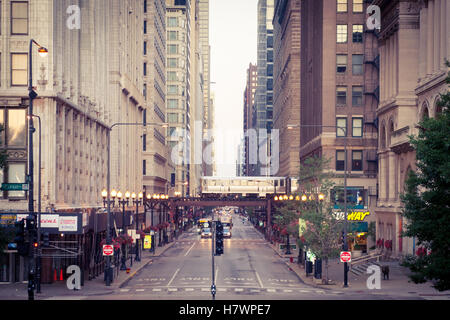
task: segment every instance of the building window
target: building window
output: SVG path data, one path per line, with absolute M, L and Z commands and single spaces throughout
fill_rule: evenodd
M 178 123 L 178 114 L 176 113 L 169 113 L 167 114 L 168 122 L 171 123 Z
M 178 26 L 178 22 L 177 17 L 168 17 L 168 27 L 176 27 Z
M 177 73 L 174 71 L 169 71 L 167 72 L 168 76 L 169 77 L 167 77 L 169 81 L 177 81 Z
M 352 106 L 362 106 L 363 89 L 362 86 L 353 86 L 352 89 Z
M 144 34 L 147 34 L 147 22 L 148 21 L 144 20 Z
M 337 12 L 347 12 L 347 0 L 337 0 Z
M 167 37 L 169 41 L 173 41 L 177 40 L 177 31 L 168 31 L 168 33 Z
M 345 169 L 345 151 L 339 150 L 337 150 L 336 153 L 336 170 L 339 171 L 344 171 Z
M 173 44 L 169 44 L 168 47 L 168 53 L 171 54 L 177 54 L 178 52 L 178 45 Z
M 27 128 L 26 119 L 26 109 L 10 108 L 8 109 L 4 108 L 0 108 L 0 125 L 2 125 L 4 130 L 2 132 L 0 137 L 2 138 L 0 145 L 4 148 L 12 147 L 15 148 L 26 148 L 27 136 L 26 132 Z
M 28 82 L 27 76 L 28 74 L 28 55 L 25 53 L 11 53 L 11 86 L 27 86 Z
M 363 0 L 353 0 L 353 12 L 356 13 L 362 13 L 363 11 Z
M 177 68 L 178 66 L 178 59 L 176 58 L 168 58 L 167 61 L 167 66 L 171 68 Z
M 146 100 L 147 97 L 147 84 L 144 84 L 143 87 L 143 95 Z
M 168 99 L 167 102 L 168 108 L 171 109 L 177 109 L 178 107 L 178 100 L 176 99 Z
M 361 24 L 355 24 L 354 26 L 353 24 L 353 29 L 352 33 L 353 37 L 353 42 L 356 43 L 362 43 L 363 41 L 363 25 Z
M 146 160 L 143 160 L 143 167 L 142 168 L 144 177 L 146 174 Z
M 143 67 L 143 75 L 146 76 L 147 74 L 147 64 L 148 63 L 144 62 Z
M 147 53 L 147 41 L 144 41 L 143 46 L 143 54 L 146 55 Z
M 15 2 L 11 2 L 11 35 L 28 35 L 28 2 L 19 2 L 13 1 Z
M 336 137 L 345 137 L 347 134 L 347 118 L 342 117 L 338 117 L 337 119 L 336 117 Z
M 176 137 L 176 132 L 177 128 L 175 127 L 170 127 L 169 130 L 169 137 Z
M 346 72 L 347 64 L 347 55 L 345 54 L 338 54 L 336 55 L 337 73 L 344 73 Z
M 147 138 L 146 140 L 147 135 L 145 134 L 144 133 L 142 137 L 143 139 L 143 151 L 146 151 L 147 150 L 146 145 L 147 147 Z
M 337 25 L 337 43 L 347 43 L 347 25 L 343 24 L 345 25 Z
M 176 85 L 168 85 L 167 88 L 167 94 L 178 94 L 178 86 Z
M 147 13 L 147 0 L 144 0 L 144 4 L 143 5 L 144 9 L 144 13 Z
M 273 50 L 267 50 L 267 62 L 273 62 Z
M 362 171 L 362 160 L 363 152 L 361 151 L 352 151 L 352 171 Z
M 268 78 L 266 83 L 266 87 L 268 91 L 272 91 L 273 89 L 273 78 Z
M 359 75 L 363 74 L 363 55 L 361 54 L 354 54 L 356 55 L 352 55 L 352 74 L 355 75 Z
M 352 118 L 352 136 L 355 137 L 362 137 L 363 135 L 363 118 Z
M 347 87 L 345 86 L 338 86 L 337 89 L 336 104 L 342 106 L 342 105 L 346 105 L 347 93 Z

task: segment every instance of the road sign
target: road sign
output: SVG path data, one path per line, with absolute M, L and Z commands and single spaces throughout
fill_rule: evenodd
M 20 183 L 2 183 L 1 188 L 1 190 L 6 191 L 27 191 L 29 190 L 29 186 L 28 184 Z
M 114 254 L 114 250 L 113 245 L 103 245 L 103 256 L 113 256 Z
M 347 251 L 342 251 L 340 254 L 340 261 L 343 262 L 351 262 L 351 252 Z

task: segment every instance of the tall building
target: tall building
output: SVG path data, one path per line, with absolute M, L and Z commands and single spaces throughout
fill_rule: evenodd
M 205 110 L 204 106 L 205 100 L 205 95 L 204 91 L 206 85 L 204 69 L 205 65 L 203 61 L 204 56 L 202 52 L 202 32 L 208 31 L 208 25 L 209 21 L 202 22 L 201 17 L 201 4 L 200 0 L 192 1 L 191 15 L 190 52 L 191 62 L 191 102 L 190 118 L 191 146 L 190 159 L 189 188 L 190 196 L 199 196 L 201 193 L 201 179 L 204 170 L 203 153 L 204 115 Z M 202 4 L 208 6 L 208 2 Z
M 166 45 L 166 7 L 165 0 L 156 0 L 152 1 L 143 1 L 144 22 L 142 30 L 143 34 L 143 54 L 142 77 L 144 81 L 144 89 L 143 91 L 146 102 L 142 121 L 148 123 L 166 123 L 166 117 Z M 169 193 L 170 174 L 172 173 L 170 166 L 171 161 L 166 142 L 167 129 L 160 126 L 149 125 L 145 127 L 142 136 L 142 144 L 143 158 L 142 162 L 143 185 L 146 192 L 151 194 L 158 193 Z
M 288 125 L 300 125 L 300 73 L 300 1 L 290 0 L 275 0 L 275 13 L 273 18 L 274 34 L 274 97 L 273 116 L 274 128 L 279 130 L 279 167 L 278 176 L 295 177 L 299 175 L 299 158 L 300 136 L 300 127 L 294 127 L 288 130 Z
M 300 125 L 313 125 L 318 127 L 300 127 L 300 162 L 311 156 L 317 155 L 331 160 L 330 167 L 336 174 L 336 188 L 332 195 L 335 199 L 336 210 L 342 210 L 344 200 L 342 194 L 343 186 L 344 168 L 347 168 L 347 178 L 348 209 L 365 209 L 371 213 L 360 227 L 360 231 L 366 230 L 368 221 L 375 220 L 373 212 L 376 203 L 377 171 L 377 124 L 375 120 L 375 114 L 378 104 L 378 41 L 376 33 L 372 30 L 367 30 L 365 13 L 367 4 L 362 0 L 330 0 L 326 1 L 301 1 L 301 94 Z M 348 238 L 350 251 L 353 249 L 354 237 L 351 233 Z
M 143 133 L 142 126 L 116 126 L 110 131 L 112 124 L 127 122 L 141 122 L 147 104 L 143 95 L 144 83 L 142 75 L 143 55 L 143 32 L 144 18 L 143 1 L 131 0 L 107 0 L 77 2 L 71 7 L 72 13 L 68 14 L 69 1 L 57 1 L 37 0 L 33 1 L 1 1 L 0 6 L 1 23 L 0 48 L 1 65 L 0 76 L 0 123 L 7 128 L 2 137 L 2 147 L 6 145 L 8 156 L 7 166 L 0 174 L 1 183 L 25 183 L 28 170 L 27 108 L 29 104 L 28 92 L 29 44 L 31 38 L 49 50 L 48 56 L 41 58 L 37 53 L 37 46 L 33 46 L 33 85 L 38 96 L 34 101 L 33 114 L 40 117 L 41 129 L 37 117 L 33 121 L 36 131 L 33 136 L 34 172 L 34 209 L 38 211 L 39 189 L 41 196 L 41 212 L 57 212 L 62 215 L 72 212 L 80 212 L 83 218 L 81 233 L 74 236 L 78 243 L 85 243 L 84 251 L 102 255 L 98 246 L 90 247 L 93 242 L 92 233 L 85 232 L 95 226 L 88 224 L 97 217 L 96 232 L 105 232 L 105 215 L 96 214 L 103 206 L 101 192 L 106 188 L 107 166 L 107 137 L 111 136 L 111 187 L 119 191 L 141 192 L 143 183 L 142 172 L 142 146 L 140 137 Z M 0 191 L 0 210 L 14 215 L 28 212 L 28 196 L 26 191 Z M 16 272 L 6 271 L 11 276 L 10 281 L 22 281 L 23 271 L 16 268 Z M 89 275 L 89 262 L 96 263 L 85 253 L 81 267 Z M 19 261 L 15 253 L 10 253 L 10 261 Z M 49 270 L 52 263 L 49 257 L 49 264 L 45 270 Z M 37 163 L 41 149 L 41 164 Z M 126 211 L 135 210 L 126 206 Z M 37 184 L 41 175 L 41 185 Z M 117 226 L 122 222 L 116 219 Z M 65 239 L 58 235 L 60 241 Z
M 273 126 L 273 34 L 273 27 L 272 22 L 274 11 L 274 0 L 259 0 L 257 8 L 258 12 L 258 18 L 257 35 L 258 39 L 257 46 L 257 80 L 258 84 L 256 92 L 256 128 L 258 131 L 258 159 L 256 175 L 270 175 L 270 160 L 271 152 L 270 133 Z
M 191 151 L 191 130 L 190 123 L 192 94 L 191 71 L 191 0 L 166 0 L 167 38 L 167 120 L 169 124 L 169 130 L 168 135 L 171 158 L 176 166 L 175 175 L 175 195 L 189 195 L 189 179 Z
M 244 98 L 243 119 L 244 141 L 244 154 L 242 158 L 243 171 L 243 175 L 247 176 L 251 176 L 251 172 L 250 168 L 251 164 L 250 159 L 250 146 L 251 130 L 255 130 L 255 127 L 253 127 L 252 119 L 252 115 L 253 107 L 255 103 L 255 98 L 257 86 L 257 66 L 251 63 L 250 63 L 248 68 L 246 72 L 247 73 L 246 82 L 246 87 L 244 91 Z
M 417 123 L 425 117 L 434 117 L 441 111 L 437 105 L 440 93 L 448 92 L 449 88 L 445 81 L 449 69 L 444 63 L 445 59 L 450 60 L 450 2 L 443 0 L 415 1 L 391 1 L 379 0 L 372 3 L 381 7 L 381 29 L 379 34 L 380 56 L 380 101 L 377 111 L 379 127 L 378 159 L 379 163 L 378 186 L 378 199 L 376 207 L 377 231 L 377 238 L 392 242 L 393 255 L 415 254 L 417 249 L 414 239 L 401 237 L 406 222 L 402 215 L 402 205 L 400 196 L 404 191 L 405 183 L 409 170 L 416 170 L 416 155 L 409 142 L 408 135 L 418 135 Z
M 214 122 L 212 106 L 210 102 L 211 96 L 211 85 L 210 87 L 211 80 L 210 76 L 211 62 L 211 49 L 209 39 L 209 0 L 197 0 L 198 12 L 199 32 L 198 34 L 203 65 L 202 69 L 203 69 L 202 75 L 203 81 L 203 109 L 204 107 L 203 116 L 203 127 L 205 139 L 203 145 L 203 149 L 206 149 L 209 143 L 213 143 L 207 139 L 213 139 L 213 136 L 210 136 L 210 132 L 214 129 Z M 211 164 L 204 160 L 203 165 L 203 174 L 206 176 L 212 176 L 213 169 Z

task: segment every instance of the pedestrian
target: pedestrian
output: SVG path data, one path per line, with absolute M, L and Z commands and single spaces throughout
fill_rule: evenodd
M 381 268 L 383 275 L 383 279 L 386 280 L 386 277 L 388 281 L 389 279 L 389 266 L 385 265 Z

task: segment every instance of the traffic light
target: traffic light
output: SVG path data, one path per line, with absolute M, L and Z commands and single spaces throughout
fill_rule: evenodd
M 14 241 L 17 245 L 17 248 L 19 255 L 23 256 L 27 256 L 29 251 L 29 244 L 26 240 L 25 220 L 22 220 L 15 223 L 16 233 L 16 235 Z
M 217 221 L 216 226 L 216 255 L 224 254 L 223 253 L 223 226 L 221 222 L 219 221 Z
M 49 234 L 50 233 L 46 232 L 44 233 L 43 234 L 43 245 L 44 247 L 48 247 L 50 246 L 49 241 L 50 243 L 49 238 Z

